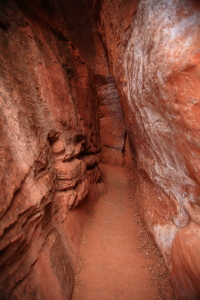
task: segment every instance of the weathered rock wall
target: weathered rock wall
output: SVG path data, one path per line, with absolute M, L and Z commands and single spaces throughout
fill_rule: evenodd
M 200 123 L 199 119 L 200 13 L 200 3 L 196 0 L 171 1 L 163 0 L 111 0 L 97 1 L 93 0 L 39 1 L 0 1 L 0 99 L 1 103 L 0 120 L 1 133 L 0 148 L 0 188 L 1 192 L 0 225 L 0 299 L 69 299 L 72 293 L 77 253 L 87 209 L 94 203 L 102 189 L 98 167 L 98 159 L 100 151 L 100 131 L 102 140 L 102 161 L 118 164 L 131 164 L 132 158 L 137 165 L 138 179 L 137 196 L 141 212 L 148 229 L 164 256 L 172 275 L 177 299 L 200 299 L 200 269 L 199 194 L 200 190 L 199 167 L 199 135 Z M 99 37 L 94 17 L 98 23 Z
M 92 5 L 91 1 L 85 0 L 78 0 L 74 1 L 68 0 L 59 0 L 60 4 L 64 13 L 64 17 L 68 30 L 70 38 L 78 48 L 83 58 L 87 61 L 94 76 L 96 89 L 100 100 L 100 132 L 102 149 L 101 147 L 101 161 L 113 164 L 123 165 L 124 161 L 124 150 L 126 134 L 126 128 L 119 98 L 115 83 L 109 67 L 106 50 L 98 31 L 92 10 Z
M 199 70 L 200 66 L 200 5 L 198 1 L 186 0 L 180 1 L 176 0 L 172 1 L 165 0 L 153 1 L 103 0 L 100 5 L 94 5 L 95 12 L 99 25 L 99 30 L 107 47 L 110 65 L 120 96 L 126 121 L 130 146 L 137 162 L 138 178 L 138 187 L 137 196 L 141 211 L 148 229 L 164 256 L 165 260 L 171 271 L 175 286 L 177 299 L 200 299 L 200 255 L 199 212 L 200 198 L 199 157 L 200 153 L 199 140 L 200 120 L 199 116 L 200 108 Z
M 0 1 L 0 99 L 1 103 L 0 120 L 0 188 L 1 192 L 0 227 L 0 299 L 69 299 L 72 293 L 77 254 L 84 221 L 88 207 L 97 200 L 102 188 L 98 166 L 98 159 L 96 155 L 100 150 L 99 99 L 90 70 L 73 43 L 69 41 L 66 25 L 60 9 L 54 1 L 49 1 L 47 7 L 43 1 L 32 2 L 16 1 Z

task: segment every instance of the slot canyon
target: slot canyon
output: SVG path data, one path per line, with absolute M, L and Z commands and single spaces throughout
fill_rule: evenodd
M 0 0 L 0 205 L 0 300 L 147 300 L 155 299 L 200 300 L 200 4 L 198 0 Z

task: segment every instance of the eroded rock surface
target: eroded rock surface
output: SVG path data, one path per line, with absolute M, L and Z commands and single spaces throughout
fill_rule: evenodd
M 110 71 L 110 67 L 108 62 L 106 50 L 98 31 L 95 16 L 95 10 L 91 1 L 75 0 L 77 1 L 65 1 L 61 0 L 65 18 L 70 38 L 79 49 L 82 56 L 88 63 L 94 75 L 96 89 L 100 100 L 100 132 L 102 149 L 101 150 L 101 161 L 113 164 L 120 165 L 124 165 L 124 150 L 126 133 L 126 129 L 124 117 L 122 110 L 118 93 L 113 77 Z
M 96 154 L 100 151 L 99 100 L 94 83 L 93 77 L 86 63 L 81 57 L 78 50 L 69 39 L 62 13 L 57 4 L 52 1 L 47 7 L 40 1 L 32 4 L 19 1 L 0 1 L 1 14 L 0 31 L 1 38 L 0 45 L 0 63 L 1 67 L 0 92 L 1 109 L 0 116 L 1 135 L 0 148 L 0 188 L 1 192 L 0 225 L 0 299 L 70 299 L 73 287 L 77 254 L 87 207 L 97 200 L 102 186 L 99 182 L 100 175 L 98 167 L 98 159 L 94 159 Z
M 184 268 L 184 261 L 188 261 L 188 253 L 185 249 L 177 263 L 176 259 L 179 255 L 180 248 L 184 249 L 186 233 L 193 240 L 199 240 L 199 233 L 186 224 L 191 220 L 199 226 L 200 183 L 199 178 L 199 131 L 200 127 L 199 110 L 200 93 L 199 86 L 200 50 L 200 9 L 199 2 L 190 0 L 180 1 L 144 1 L 122 1 L 106 0 L 101 3 L 98 16 L 99 30 L 107 47 L 110 64 L 121 99 L 127 126 L 129 141 L 136 158 L 138 174 L 138 190 L 137 195 L 142 214 L 149 231 L 154 238 L 165 258 L 166 263 L 173 272 L 177 294 L 180 299 L 200 299 L 199 291 L 200 281 L 195 279 L 200 269 L 200 262 L 197 246 L 190 247 L 191 260 L 195 260 L 195 267 L 190 263 Z M 180 298 L 180 292 L 185 298 Z M 188 286 L 184 285 L 187 280 Z
M 199 139 L 200 121 L 199 117 L 200 15 L 200 3 L 196 0 L 173 1 L 161 0 L 106 0 L 102 1 L 90 0 L 34 2 L 18 0 L 0 1 L 0 99 L 1 103 L 0 120 L 0 182 L 1 196 L 0 219 L 0 299 L 69 299 L 72 293 L 77 254 L 87 208 L 96 200 L 103 189 L 98 166 L 99 160 L 120 165 L 137 166 L 137 196 L 141 213 L 148 229 L 162 253 L 171 272 L 178 299 L 199 299 L 200 287 L 199 236 L 200 216 Z

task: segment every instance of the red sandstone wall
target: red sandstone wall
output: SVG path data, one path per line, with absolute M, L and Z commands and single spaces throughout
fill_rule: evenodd
M 1 104 L 0 119 L 0 188 L 1 192 L 0 225 L 0 299 L 70 299 L 73 287 L 76 259 L 86 211 L 98 198 L 102 186 L 99 182 L 98 160 L 96 153 L 100 151 L 99 100 L 91 73 L 73 43 L 69 41 L 65 23 L 61 13 L 52 0 L 47 7 L 39 1 L 30 5 L 20 1 L 0 2 L 1 19 L 0 24 L 0 100 Z
M 200 220 L 199 216 L 200 194 L 199 160 L 200 152 L 199 141 L 200 119 L 200 91 L 199 87 L 200 77 L 200 5 L 198 1 L 187 0 L 181 1 L 170 1 L 166 0 L 152 1 L 104 0 L 96 13 L 100 31 L 108 50 L 109 61 L 121 98 L 131 147 L 137 161 L 138 179 L 138 187 L 137 196 L 142 214 L 149 231 L 163 254 L 172 273 L 177 299 L 200 299 L 200 236 L 199 232 Z
M 100 37 L 92 11 L 92 6 L 91 1 L 85 0 L 68 1 L 60 0 L 59 2 L 63 12 L 64 12 L 64 17 L 68 30 L 70 38 L 78 48 L 82 56 L 86 60 L 90 67 L 94 76 L 95 84 L 100 101 L 100 127 L 101 145 L 102 145 L 100 157 L 101 161 L 113 164 L 123 165 L 124 161 L 124 148 L 125 144 L 126 128 L 119 98 L 115 83 L 109 67 L 106 50 Z
M 111 0 L 97 1 L 49 1 L 47 6 L 42 0 L 34 2 L 17 0 L 18 5 L 13 1 L 1 2 L 0 37 L 0 99 L 1 103 L 0 122 L 1 129 L 0 154 L 0 187 L 1 191 L 0 234 L 0 299 L 69 299 L 72 291 L 77 251 L 81 236 L 86 210 L 97 198 L 102 187 L 99 183 L 98 159 L 96 155 L 100 150 L 100 126 L 102 131 L 103 161 L 121 164 L 124 160 L 130 163 L 129 144 L 138 172 L 138 185 L 137 196 L 146 225 L 165 258 L 173 277 L 177 299 L 199 299 L 200 258 L 199 207 L 199 87 L 199 52 L 200 38 L 199 29 L 200 11 L 199 2 L 190 0 L 178 1 Z M 90 9 L 92 5 L 94 15 L 98 23 L 103 42 L 99 38 Z M 129 142 L 125 140 L 126 130 L 118 95 L 121 99 L 127 126 Z M 106 44 L 112 76 L 107 63 L 107 54 L 102 43 Z M 101 112 L 101 127 L 98 121 Z

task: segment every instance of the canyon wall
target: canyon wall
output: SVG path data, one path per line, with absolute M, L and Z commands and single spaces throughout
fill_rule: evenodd
M 118 94 L 114 80 L 109 67 L 106 50 L 98 31 L 92 10 L 92 5 L 91 1 L 85 0 L 78 0 L 74 1 L 68 0 L 60 0 L 59 4 L 62 9 L 69 34 L 70 40 L 72 40 L 79 50 L 82 56 L 87 62 L 93 74 L 96 88 L 100 101 L 100 132 L 102 149 L 101 147 L 101 161 L 112 164 L 119 165 L 123 165 L 124 163 L 125 144 L 126 136 L 126 129 L 125 122 Z
M 103 191 L 98 165 L 99 161 L 128 166 L 136 165 L 138 182 L 136 194 L 141 214 L 149 232 L 161 251 L 172 276 L 177 299 L 199 299 L 200 295 L 200 188 L 199 167 L 200 91 L 199 87 L 200 71 L 200 4 L 198 0 L 102 0 L 63 0 L 55 1 L 1 0 L 0 5 L 0 110 L 0 187 L 1 191 L 0 226 L 0 299 L 70 299 L 73 288 L 77 254 L 87 211 L 95 202 Z
M 141 213 L 148 229 L 162 253 L 172 274 L 177 299 L 199 299 L 200 295 L 200 192 L 200 165 L 199 161 L 200 151 L 199 141 L 200 119 L 200 90 L 199 85 L 200 75 L 200 1 L 184 0 L 180 1 L 156 0 L 145 1 L 113 0 L 105 0 L 103 1 L 94 1 L 93 8 L 102 38 L 106 45 L 111 68 L 121 100 L 127 126 L 129 142 L 137 164 L 138 182 L 137 197 Z
M 1 103 L 0 120 L 0 188 L 1 192 L 0 227 L 0 299 L 70 299 L 73 288 L 77 254 L 87 210 L 98 198 L 103 188 L 98 167 L 100 147 L 100 120 L 99 98 L 94 82 L 94 78 L 88 66 L 73 43 L 69 40 L 65 22 L 61 10 L 54 1 L 49 1 L 47 6 L 44 2 L 14 1 L 0 1 L 0 99 Z

